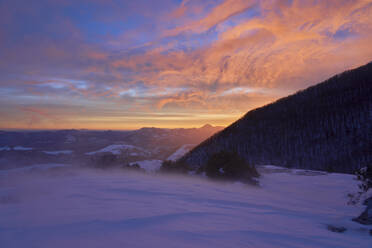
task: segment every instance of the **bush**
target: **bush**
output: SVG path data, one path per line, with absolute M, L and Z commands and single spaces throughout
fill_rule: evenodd
M 358 185 L 360 190 L 360 191 L 353 195 L 351 195 L 349 203 L 354 204 L 355 204 L 360 201 L 363 195 L 364 198 L 368 197 L 367 193 L 372 187 L 372 167 L 371 165 L 363 168 L 358 171 L 357 172 L 357 179 L 361 181 L 362 182 Z M 368 225 L 372 225 L 372 197 L 370 196 L 369 198 L 365 200 L 363 204 L 367 206 L 365 210 L 356 218 L 353 218 L 353 221 L 355 221 L 361 224 Z
M 360 170 L 356 173 L 357 175 L 357 179 L 361 181 L 361 183 L 359 186 L 359 188 L 363 194 L 364 193 L 367 192 L 371 187 L 372 189 L 372 165 L 365 167 Z
M 355 204 L 359 202 L 362 197 L 362 196 L 366 195 L 367 191 L 372 188 L 372 165 L 369 165 L 369 166 L 362 168 L 355 173 L 357 177 L 357 181 L 358 179 L 360 182 L 360 184 L 358 186 L 360 190 L 360 191 L 355 194 L 349 194 L 350 200 L 349 199 L 349 204 Z
M 210 157 L 205 167 L 205 171 L 207 176 L 214 179 L 240 180 L 247 182 L 254 183 L 258 183 L 254 178 L 259 177 L 259 174 L 254 166 L 250 165 L 242 158 L 235 152 L 230 152 L 222 151 L 217 153 L 216 153 Z
M 119 163 L 118 157 L 116 155 L 109 153 L 105 153 L 105 154 L 93 156 L 90 160 L 90 166 L 97 168 L 104 169 L 112 168 L 113 167 L 118 165 Z
M 189 167 L 188 166 L 185 162 L 181 161 L 176 161 L 164 160 L 160 168 L 160 172 L 167 173 L 186 173 L 189 171 Z
M 142 172 L 146 172 L 145 169 L 141 168 L 139 164 L 137 163 L 132 164 L 128 163 L 124 165 L 121 168 L 125 170 L 132 171 Z

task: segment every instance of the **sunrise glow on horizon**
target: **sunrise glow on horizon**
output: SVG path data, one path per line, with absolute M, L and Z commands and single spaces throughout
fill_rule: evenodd
M 227 126 L 249 111 L 317 83 L 345 70 L 357 67 L 372 61 L 372 0 L 326 0 L 322 1 L 292 0 L 213 0 L 194 1 L 190 0 L 125 1 L 105 0 L 63 0 L 11 1 L 0 1 L 0 129 L 102 129 L 125 130 L 146 127 L 177 128 L 200 127 L 207 123 L 219 126 Z

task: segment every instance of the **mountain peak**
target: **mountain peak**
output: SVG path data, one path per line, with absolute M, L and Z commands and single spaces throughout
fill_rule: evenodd
M 208 129 L 213 128 L 213 126 L 209 124 L 206 124 L 201 127 L 203 129 Z

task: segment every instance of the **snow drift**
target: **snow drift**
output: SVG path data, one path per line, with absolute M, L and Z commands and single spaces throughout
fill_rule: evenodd
M 0 239 L 1 247 L 145 247 L 305 247 L 354 247 L 361 248 L 370 246 L 372 240 L 363 226 L 350 220 L 363 210 L 362 206 L 347 206 L 347 193 L 356 191 L 356 182 L 351 175 L 317 173 L 298 170 L 281 170 L 275 167 L 269 167 L 263 171 L 260 188 L 237 183 L 215 183 L 202 178 L 164 177 L 164 176 L 123 172 L 105 172 L 66 170 L 59 173 L 19 174 L 0 176 Z M 327 225 L 342 226 L 348 230 L 343 233 L 335 233 L 327 230 Z

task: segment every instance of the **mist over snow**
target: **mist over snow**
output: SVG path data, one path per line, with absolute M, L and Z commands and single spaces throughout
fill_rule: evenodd
M 195 177 L 185 177 L 154 174 L 143 174 L 125 171 L 79 170 L 68 167 L 40 171 L 12 172 L 0 176 L 0 247 L 90 247 L 245 247 L 319 247 L 358 248 L 371 247 L 371 238 L 363 226 L 350 221 L 364 209 L 361 205 L 353 206 L 347 205 L 347 194 L 357 190 L 357 183 L 351 175 L 319 173 L 268 167 L 262 171 L 263 175 L 260 179 L 260 187 L 249 186 L 239 183 L 218 183 Z M 335 233 L 327 230 L 327 225 L 344 226 L 348 230 L 344 233 Z

